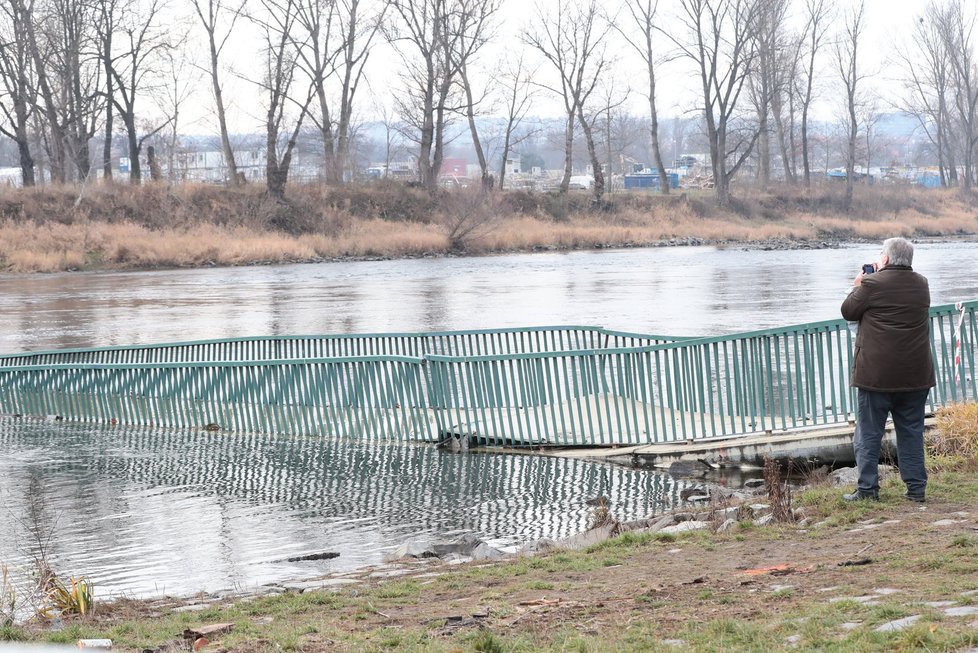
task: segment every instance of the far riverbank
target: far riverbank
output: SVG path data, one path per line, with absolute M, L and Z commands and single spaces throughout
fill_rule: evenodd
M 293 187 L 285 204 L 273 202 L 257 186 L 238 189 L 196 185 L 131 187 L 123 185 L 101 185 L 88 188 L 7 189 L 0 194 L 0 271 L 16 273 L 107 270 L 135 270 L 380 259 L 444 257 L 546 251 L 689 245 L 735 246 L 754 249 L 817 249 L 834 247 L 843 242 L 877 241 L 896 234 L 919 239 L 973 238 L 978 232 L 978 198 L 962 192 L 898 187 L 859 188 L 852 211 L 841 210 L 840 189 L 827 185 L 808 190 L 789 188 L 742 196 L 729 209 L 719 210 L 702 190 L 668 196 L 617 194 L 597 208 L 585 194 L 558 195 L 503 192 L 487 196 L 462 190 L 433 197 L 403 186 L 356 186 L 334 189 L 310 185 Z

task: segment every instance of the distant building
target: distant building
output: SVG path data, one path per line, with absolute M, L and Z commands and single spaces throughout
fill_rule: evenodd
M 183 180 L 216 183 L 224 183 L 228 181 L 227 169 L 223 151 L 180 151 L 174 158 L 175 175 Z M 236 168 L 239 174 L 247 181 L 264 179 L 266 175 L 266 150 L 262 148 L 251 148 L 233 151 Z
M 521 156 L 518 154 L 512 154 L 506 158 L 505 165 L 506 174 L 520 174 L 522 171 L 520 166 Z
M 456 158 L 444 158 L 439 173 L 439 177 L 460 178 L 467 178 L 468 174 L 466 159 Z

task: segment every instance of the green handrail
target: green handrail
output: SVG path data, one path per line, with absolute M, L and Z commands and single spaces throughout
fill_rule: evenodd
M 352 356 L 424 356 L 430 354 L 473 355 L 569 350 L 628 345 L 635 346 L 666 343 L 684 339 L 678 337 L 621 332 L 586 326 L 543 326 L 535 327 L 412 333 L 376 333 L 337 335 L 282 336 L 249 337 L 141 345 L 53 350 L 0 355 L 0 367 L 67 363 L 76 364 L 131 364 L 182 361 L 242 361 L 322 358 Z
M 73 421 L 229 429 L 239 431 L 318 434 L 368 438 L 434 440 L 450 437 L 473 438 L 490 444 L 586 446 L 638 444 L 716 438 L 844 423 L 854 418 L 854 393 L 848 386 L 853 338 L 844 320 L 831 320 L 708 338 L 671 338 L 575 326 L 408 334 L 243 338 L 157 345 L 35 352 L 0 357 L 0 413 L 60 417 Z M 930 408 L 965 400 L 978 400 L 976 380 L 977 301 L 965 303 L 960 345 L 955 329 L 960 313 L 951 305 L 931 308 L 931 339 L 938 384 L 930 396 Z

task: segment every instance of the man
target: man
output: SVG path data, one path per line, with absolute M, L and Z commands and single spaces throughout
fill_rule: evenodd
M 843 302 L 841 312 L 846 320 L 859 322 L 854 351 L 851 385 L 858 389 L 859 416 L 853 442 L 859 479 L 855 492 L 843 496 L 845 500 L 879 499 L 878 462 L 888 414 L 892 416 L 896 433 L 899 471 L 906 486 L 906 499 L 924 502 L 927 477 L 924 461 L 923 427 L 926 401 L 930 389 L 936 382 L 929 338 L 929 287 L 927 279 L 912 270 L 913 245 L 904 238 L 890 238 L 885 241 L 874 273 L 859 272 L 854 281 L 854 289 Z

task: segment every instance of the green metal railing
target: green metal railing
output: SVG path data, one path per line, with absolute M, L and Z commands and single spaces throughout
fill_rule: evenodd
M 846 423 L 855 416 L 855 394 L 848 385 L 854 337 L 842 319 L 717 337 L 683 340 L 656 346 L 496 356 L 428 356 L 429 400 L 440 433 L 469 434 L 491 443 L 579 446 L 620 445 L 705 439 Z M 965 304 L 960 363 L 954 364 L 957 339 L 953 331 L 959 314 L 953 305 L 931 308 L 931 337 L 938 383 L 930 397 L 930 409 L 956 401 L 978 400 L 975 380 L 976 301 Z
M 713 438 L 844 423 L 854 416 L 854 393 L 848 386 L 853 338 L 844 321 L 836 320 L 709 338 L 669 338 L 586 327 L 551 327 L 435 333 L 245 339 L 0 355 L 0 412 L 98 422 L 229 429 L 242 431 L 323 434 L 357 437 L 432 440 L 453 436 L 473 438 L 490 444 L 587 446 L 637 444 Z M 952 305 L 931 308 L 931 337 L 938 384 L 930 396 L 931 408 L 960 400 L 976 400 L 976 302 L 966 303 L 960 348 L 954 329 L 959 314 Z
M 472 330 L 448 332 L 369 334 L 311 336 L 275 336 L 213 340 L 159 344 L 59 350 L 0 355 L 0 367 L 70 364 L 126 365 L 183 362 L 213 362 L 332 358 L 337 357 L 388 356 L 422 357 L 431 354 L 439 354 L 463 356 L 575 350 L 623 346 L 646 346 L 676 341 L 683 338 L 622 332 L 583 326 L 542 327 Z
M 218 428 L 239 431 L 417 439 L 426 439 L 430 431 L 424 411 L 421 359 L 404 357 L 363 357 L 314 360 L 210 363 L 204 362 L 117 365 L 46 365 L 0 369 L 0 406 L 5 413 L 38 416 L 53 416 L 70 421 L 131 424 L 153 426 Z

